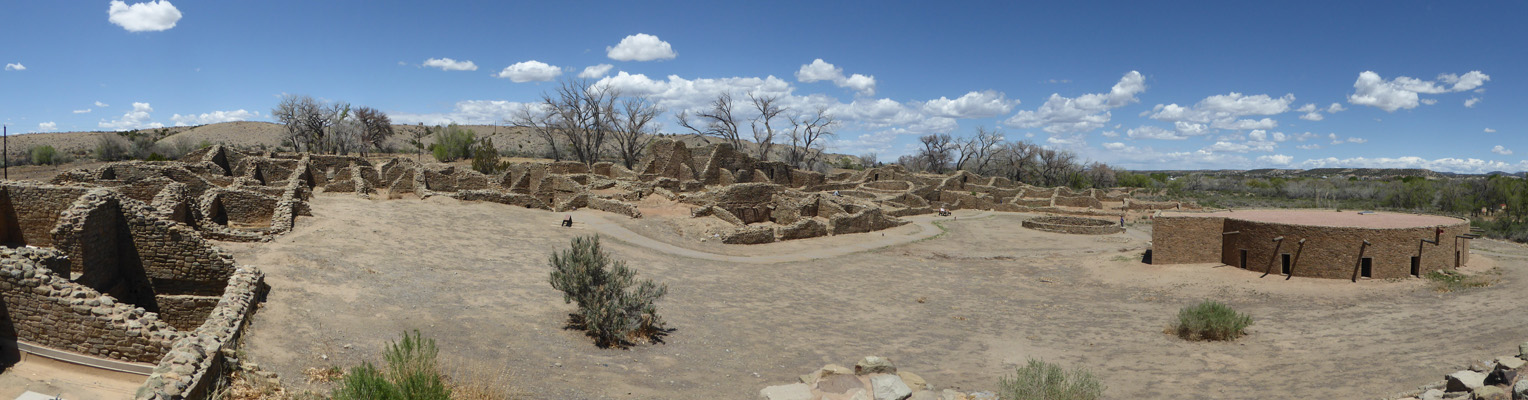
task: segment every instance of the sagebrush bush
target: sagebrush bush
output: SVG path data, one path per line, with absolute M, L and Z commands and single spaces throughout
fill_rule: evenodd
M 432 154 L 439 162 L 449 162 L 471 157 L 471 150 L 475 141 L 475 131 L 468 129 L 464 129 L 454 124 L 437 131 L 435 142 L 431 147 Z
M 29 150 L 30 160 L 33 165 L 51 165 L 59 163 L 61 161 L 55 148 L 50 145 L 33 146 Z
M 550 255 L 550 282 L 553 287 L 563 292 L 565 303 L 576 303 L 579 311 L 574 315 L 574 323 L 596 339 L 596 344 L 601 347 L 623 347 L 630 344 L 648 342 L 658 339 L 664 332 L 664 322 L 657 316 L 655 302 L 666 294 L 667 288 L 648 279 L 636 280 L 634 271 L 626 266 L 624 261 L 614 260 L 600 248 L 598 235 L 573 238 L 570 249 Z
M 333 391 L 332 397 L 337 400 L 450 400 L 451 392 L 439 370 L 437 359 L 438 351 L 434 339 L 424 338 L 416 329 L 412 336 L 405 332 L 401 341 L 390 343 L 384 354 L 388 367 L 384 373 L 368 362 L 351 369 L 340 382 L 340 386 Z
M 1058 365 L 1031 358 L 1024 367 L 1015 367 L 1015 375 L 1000 377 L 998 397 L 1003 400 L 1091 400 L 1101 398 L 1106 388 L 1092 373 L 1081 367 L 1066 371 Z
M 1227 305 L 1211 300 L 1206 300 L 1195 305 L 1185 307 L 1180 310 L 1178 323 L 1175 327 L 1177 335 L 1187 340 L 1231 340 L 1243 336 L 1245 328 L 1252 324 L 1251 316 L 1237 312 Z

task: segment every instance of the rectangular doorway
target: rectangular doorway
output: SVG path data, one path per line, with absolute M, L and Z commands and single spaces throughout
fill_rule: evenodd
M 1411 256 L 1411 275 L 1415 277 L 1420 277 L 1420 256 Z
M 1248 259 L 1248 251 L 1245 249 L 1241 249 L 1239 255 L 1240 253 L 1240 260 L 1239 267 L 1243 269 L 1248 269 L 1247 257 Z
M 1365 257 L 1361 259 L 1360 274 L 1361 278 L 1372 278 L 1372 257 Z
M 1290 254 L 1284 253 L 1286 254 L 1281 254 L 1282 266 L 1281 273 L 1286 276 L 1291 275 L 1292 269 L 1291 258 Z

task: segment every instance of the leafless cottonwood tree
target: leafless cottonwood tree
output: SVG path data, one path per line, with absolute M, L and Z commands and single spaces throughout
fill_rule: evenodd
M 826 107 L 819 107 L 809 114 L 803 114 L 788 118 L 792 128 L 787 132 L 789 143 L 786 156 L 786 162 L 797 168 L 809 169 L 816 159 L 821 153 L 822 139 L 835 135 L 834 130 L 838 124 L 834 116 L 829 113 Z
M 561 161 L 561 153 L 557 145 L 558 137 L 555 127 L 558 114 L 545 111 L 540 104 L 525 104 L 511 116 L 507 122 L 514 126 L 528 128 L 534 136 L 542 139 L 547 143 L 549 154 L 555 161 Z
M 618 94 L 606 85 L 595 85 L 585 79 L 565 80 L 551 92 L 543 93 L 542 100 L 544 106 L 554 116 L 550 121 L 552 128 L 564 138 L 574 157 L 588 166 L 598 162 L 600 152 L 605 146 L 605 141 L 615 123 L 614 112 L 614 102 Z
M 1095 161 L 1087 165 L 1085 169 L 1088 178 L 1095 187 L 1113 187 L 1116 183 L 1116 171 L 1111 167 L 1104 163 Z
M 923 147 L 918 153 L 918 157 L 923 159 L 923 164 L 930 172 L 943 173 L 951 163 L 953 156 L 954 147 L 952 144 L 953 138 L 948 134 L 930 134 L 919 137 L 919 140 Z
M 966 138 L 958 139 L 956 143 L 959 149 L 959 156 L 954 168 L 958 170 L 968 170 L 977 174 L 983 175 L 987 174 L 988 167 L 994 155 L 999 149 L 1003 139 L 1002 134 L 995 130 L 990 131 L 983 127 L 978 125 L 976 135 Z
M 645 96 L 633 96 L 621 98 L 617 126 L 611 133 L 615 150 L 626 168 L 633 168 L 635 164 L 640 158 L 642 152 L 656 136 L 662 124 L 655 121 L 658 115 L 663 114 L 663 110 Z
M 874 152 L 868 152 L 870 153 L 865 153 L 859 156 L 859 163 L 862 168 L 871 168 L 876 167 L 877 163 L 878 154 Z
M 1035 152 L 1038 147 L 1025 141 L 1007 143 L 1001 146 L 998 157 L 1005 175 L 1010 179 L 1016 182 L 1035 182 L 1033 171 L 1037 164 Z
M 332 114 L 322 103 L 310 96 L 304 95 L 285 94 L 276 107 L 272 110 L 271 115 L 287 129 L 285 139 L 291 143 L 295 151 L 323 152 L 323 138 L 327 129 L 332 123 Z
M 354 112 L 356 120 L 360 123 L 362 130 L 361 138 L 363 145 L 360 149 L 364 156 L 367 148 L 373 149 L 379 152 L 385 149 L 387 140 L 395 134 L 390 117 L 382 111 L 369 107 L 358 107 Z
M 694 118 L 700 120 L 701 128 L 694 127 L 690 121 L 691 117 L 688 110 L 682 111 L 676 116 L 678 123 L 682 126 L 700 135 L 717 137 L 722 139 L 733 146 L 735 150 L 744 151 L 743 142 L 738 130 L 739 122 L 733 113 L 733 100 L 731 94 L 723 92 L 715 99 L 707 109 L 695 113 Z
M 752 105 L 759 115 L 749 122 L 757 152 L 755 157 L 760 161 L 767 161 L 773 146 L 776 133 L 772 125 L 772 121 L 788 109 L 779 105 L 779 96 L 760 96 L 750 92 L 748 96 Z
M 348 155 L 350 151 L 358 149 L 363 146 L 362 141 L 363 129 L 356 117 L 352 114 L 350 104 L 343 102 L 337 102 L 328 109 L 331 123 L 322 141 L 324 145 L 320 152 L 330 152 L 343 155 Z
M 1041 149 L 1037 152 L 1040 162 L 1041 174 L 1046 186 L 1057 186 L 1066 184 L 1071 172 L 1076 168 L 1076 155 L 1068 151 L 1052 149 Z

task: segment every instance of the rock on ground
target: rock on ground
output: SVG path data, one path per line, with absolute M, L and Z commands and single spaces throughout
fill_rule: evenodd
M 810 388 L 805 383 L 798 383 L 794 384 L 772 386 L 764 388 L 760 392 L 760 397 L 765 400 L 812 400 L 812 394 Z
M 1468 370 L 1464 370 L 1450 374 L 1446 376 L 1446 390 L 1450 392 L 1463 391 L 1472 391 L 1483 386 L 1485 381 L 1486 375 L 1482 373 Z
M 906 400 L 913 392 L 897 375 L 885 374 L 871 376 L 871 385 L 873 389 L 875 400 Z
M 875 356 L 867 356 L 855 364 L 855 373 L 860 375 L 877 374 L 875 373 L 895 374 L 897 371 L 895 366 L 890 360 L 883 357 Z

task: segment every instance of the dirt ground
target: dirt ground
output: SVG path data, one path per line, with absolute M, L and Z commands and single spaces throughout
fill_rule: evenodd
M 1436 381 L 1472 360 L 1513 353 L 1528 336 L 1528 303 L 1518 300 L 1528 281 L 1528 248 L 1478 239 L 1470 273 L 1498 266 L 1502 280 L 1493 286 L 1456 293 L 1434 293 L 1423 280 L 1377 281 L 1288 280 L 1223 266 L 1141 264 L 1151 227 L 1140 224 L 1119 235 L 1091 236 L 1044 233 L 1019 227 L 1028 214 L 958 212 L 959 221 L 914 217 L 916 223 L 886 231 L 753 246 L 694 245 L 682 235 L 658 235 L 662 228 L 611 214 L 577 212 L 573 229 L 558 228 L 563 213 L 446 199 L 365 200 L 349 194 L 317 194 L 312 202 L 314 217 L 300 218 L 294 231 L 269 243 L 219 243 L 241 263 L 262 267 L 272 289 L 246 334 L 246 357 L 281 375 L 291 391 L 328 391 L 332 384 L 303 382 L 302 369 L 379 362 L 381 348 L 413 328 L 438 340 L 446 369 L 506 374 L 519 391 L 537 399 L 750 399 L 764 386 L 790 383 L 825 363 L 849 364 L 866 355 L 883 355 L 941 388 L 992 390 L 1000 377 L 1030 357 L 1093 370 L 1108 386 L 1108 398 L 1377 398 Z M 670 293 L 658 305 L 673 332 L 664 343 L 625 350 L 598 349 L 579 332 L 563 329 L 572 309 L 547 282 L 547 255 L 576 236 L 603 233 L 605 248 L 647 277 L 669 285 Z M 1181 307 L 1203 299 L 1218 299 L 1254 316 L 1250 335 L 1232 343 L 1187 342 L 1163 332 Z M 887 246 L 846 254 L 840 248 L 870 241 Z

